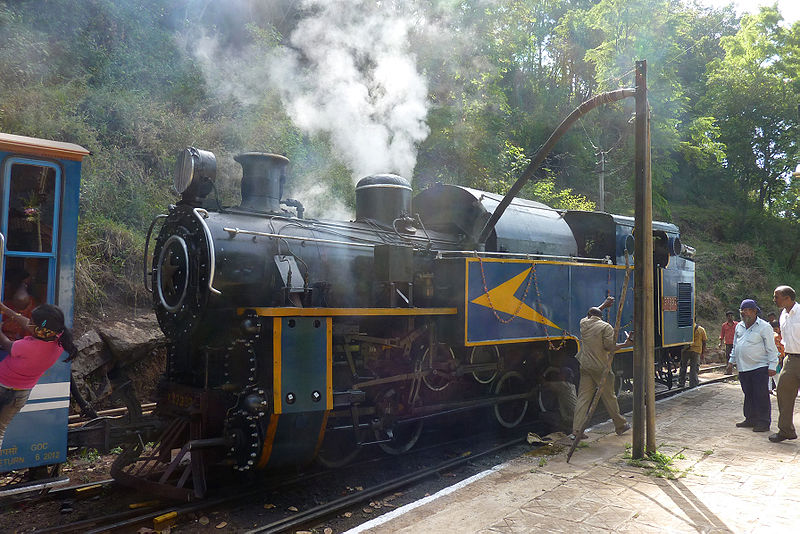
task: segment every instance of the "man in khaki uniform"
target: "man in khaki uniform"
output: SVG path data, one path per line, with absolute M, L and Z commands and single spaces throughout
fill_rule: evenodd
M 620 414 L 618 402 L 613 389 L 614 377 L 611 371 L 610 358 L 620 349 L 632 345 L 633 341 L 629 333 L 625 342 L 617 345 L 614 338 L 614 330 L 611 324 L 602 320 L 602 310 L 611 306 L 616 300 L 610 296 L 598 307 L 593 307 L 588 310 L 587 317 L 580 320 L 580 327 L 582 342 L 577 358 L 580 364 L 580 380 L 573 424 L 573 437 L 578 436 L 585 422 L 587 411 L 596 390 L 605 376 L 605 381 L 599 394 L 604 406 L 614 423 L 617 434 L 622 434 L 631 428 L 626 419 Z
M 704 328 L 696 323 L 696 317 L 695 320 L 692 344 L 682 351 L 680 364 L 679 379 L 678 383 L 679 387 L 685 387 L 687 366 L 690 368 L 689 379 L 689 386 L 692 388 L 699 385 L 699 368 L 700 362 L 706 352 L 707 334 Z

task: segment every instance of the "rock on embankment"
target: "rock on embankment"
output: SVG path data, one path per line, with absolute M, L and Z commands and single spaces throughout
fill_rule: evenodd
M 154 313 L 133 318 L 122 320 L 89 330 L 75 342 L 80 354 L 72 363 L 72 395 L 79 411 L 84 412 L 106 408 L 125 403 L 124 397 L 133 394 L 141 402 L 148 401 L 164 369 L 166 340 L 159 329 Z

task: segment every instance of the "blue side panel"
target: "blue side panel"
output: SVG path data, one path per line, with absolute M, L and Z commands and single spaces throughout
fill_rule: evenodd
M 74 311 L 74 291 L 75 281 L 74 277 L 77 242 L 77 236 L 81 167 L 80 161 L 62 161 L 64 172 L 64 180 L 61 217 L 61 234 L 59 246 L 58 273 L 56 303 L 65 314 L 67 325 L 72 326 Z
M 64 462 L 66 460 L 67 440 L 67 427 L 69 399 L 69 378 L 67 377 L 66 387 L 67 397 L 60 400 L 49 399 L 37 401 L 29 400 L 21 412 L 13 419 L 7 430 L 0 455 L 0 472 Z M 54 405 L 58 404 L 64 407 L 47 409 L 45 405 Z M 66 368 L 65 364 L 55 365 Z
M 693 337 L 693 320 L 695 312 L 695 280 L 694 261 L 678 257 L 672 257 L 667 268 L 661 271 L 661 315 L 660 319 L 662 327 L 662 346 L 669 346 L 690 343 Z M 691 287 L 691 291 L 687 295 L 687 288 Z M 683 285 L 683 292 L 679 289 Z
M 608 264 L 581 264 L 511 260 L 468 259 L 466 264 L 467 288 L 465 328 L 467 345 L 504 343 L 528 340 L 579 336 L 579 322 L 589 307 L 599 305 L 609 294 L 619 298 L 624 278 L 624 270 Z M 631 279 L 623 315 L 623 323 L 631 321 L 633 293 Z

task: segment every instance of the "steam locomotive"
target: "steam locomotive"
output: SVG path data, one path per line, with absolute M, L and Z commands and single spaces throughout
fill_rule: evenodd
M 522 422 L 539 389 L 545 369 L 576 365 L 578 320 L 608 295 L 619 295 L 626 278 L 626 259 L 633 255 L 633 218 L 604 213 L 556 210 L 532 201 L 515 198 L 483 244 L 475 240 L 502 199 L 494 194 L 455 185 L 436 184 L 414 197 L 408 180 L 392 174 L 371 175 L 357 182 L 355 221 L 305 219 L 302 202 L 283 198 L 289 159 L 275 154 L 245 153 L 234 158 L 243 168 L 240 206 L 210 209 L 217 159 L 209 152 L 188 147 L 179 157 L 174 183 L 182 199 L 151 224 L 145 256 L 154 245 L 145 275 L 161 329 L 170 341 L 166 372 L 160 388 L 157 412 L 166 425 L 156 444 L 131 443 L 118 458 L 111 472 L 120 481 L 183 500 L 204 495 L 208 469 L 277 470 L 301 466 L 317 457 L 328 466 L 345 464 L 362 448 L 374 445 L 393 455 L 412 448 L 426 423 L 435 424 L 442 415 L 480 408 L 489 410 L 500 425 L 511 428 Z M 676 225 L 654 222 L 658 352 L 691 342 L 694 299 L 694 250 L 682 244 Z M 631 326 L 633 290 L 617 307 L 622 325 Z M 630 353 L 618 359 L 620 379 L 630 377 Z

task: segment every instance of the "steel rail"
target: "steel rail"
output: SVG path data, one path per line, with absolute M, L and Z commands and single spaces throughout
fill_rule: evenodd
M 115 416 L 122 416 L 126 415 L 128 411 L 128 407 L 121 407 L 98 411 L 97 413 L 98 417 Z M 93 419 L 86 421 L 81 421 L 82 414 L 69 415 L 68 420 L 70 425 L 87 423 L 92 421 Z M 141 407 L 143 415 L 151 411 L 156 407 L 156 403 L 145 403 L 141 404 Z
M 281 532 L 320 518 L 325 517 L 344 508 L 394 490 L 433 475 L 441 471 L 455 467 L 485 456 L 492 454 L 509 447 L 523 443 L 526 438 L 521 437 L 478 453 L 449 460 L 430 468 L 425 468 L 417 471 L 380 484 L 371 488 L 349 495 L 293 515 L 287 518 L 250 530 L 245 534 L 272 533 Z
M 339 468 L 326 468 L 287 479 L 282 477 L 278 478 L 274 484 L 259 484 L 258 487 L 241 492 L 232 492 L 224 497 L 194 501 L 190 503 L 152 510 L 142 514 L 142 510 L 128 510 L 95 518 L 87 519 L 64 525 L 50 527 L 39 532 L 55 532 L 62 533 L 73 532 L 90 533 L 111 532 L 136 525 L 173 512 L 179 515 L 193 512 L 205 508 L 210 508 L 245 498 L 263 494 L 267 491 L 307 482 L 343 469 L 351 470 L 361 466 L 388 461 L 394 462 L 398 456 L 410 456 L 441 448 L 449 447 L 456 443 L 497 436 L 495 432 L 484 432 L 477 436 L 473 435 L 437 443 L 424 447 L 414 448 L 400 455 L 382 455 L 362 461 L 348 464 Z M 530 422 L 517 428 L 526 433 L 531 426 Z M 473 454 L 465 457 L 467 460 L 478 457 L 478 455 Z M 64 493 L 71 488 L 63 488 Z M 85 485 L 91 486 L 98 483 Z

